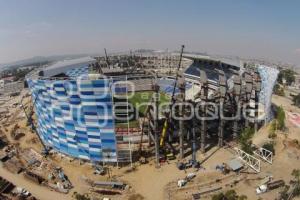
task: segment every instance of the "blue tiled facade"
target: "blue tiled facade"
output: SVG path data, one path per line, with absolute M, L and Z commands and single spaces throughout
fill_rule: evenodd
M 27 79 L 28 84 L 35 102 L 35 108 L 37 120 L 37 130 L 45 144 L 62 153 L 74 157 L 94 161 L 117 162 L 115 129 L 114 124 L 112 95 L 110 89 L 112 81 L 105 79 L 92 80 L 88 79 L 64 80 L 35 80 Z

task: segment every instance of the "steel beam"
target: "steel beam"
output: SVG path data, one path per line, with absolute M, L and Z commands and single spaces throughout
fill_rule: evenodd
M 233 149 L 235 150 L 238 157 L 243 161 L 251 168 L 257 172 L 259 173 L 261 170 L 261 165 L 260 160 L 251 155 L 236 147 Z

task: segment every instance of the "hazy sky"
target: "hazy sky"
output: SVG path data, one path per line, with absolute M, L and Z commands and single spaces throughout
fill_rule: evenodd
M 110 51 L 115 51 L 142 48 L 165 49 L 179 49 L 181 44 L 186 44 L 186 50 L 205 52 L 212 54 L 235 55 L 247 57 L 267 58 L 300 64 L 300 1 L 296 0 L 208 0 L 204 1 L 196 0 L 102 0 L 0 0 L 0 63 L 4 63 L 34 56 L 82 53 L 103 53 L 104 46 Z

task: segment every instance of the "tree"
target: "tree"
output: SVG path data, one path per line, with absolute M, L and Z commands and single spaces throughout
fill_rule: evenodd
M 272 121 L 269 128 L 269 133 L 268 137 L 272 139 L 274 139 L 277 135 L 276 136 L 277 124 L 277 120 L 276 119 Z
M 270 143 L 266 143 L 262 146 L 263 148 L 268 150 L 272 152 L 273 154 L 274 155 L 275 155 L 275 151 L 274 144 L 273 142 L 268 142 Z
M 73 195 L 74 199 L 77 200 L 91 200 L 88 196 L 87 194 L 80 194 L 76 192 L 74 192 Z
M 283 131 L 285 128 L 285 112 L 283 108 L 282 107 L 278 107 L 277 112 L 277 114 L 276 118 L 278 123 L 277 129 L 278 127 L 278 129 Z
M 293 196 L 300 196 L 300 169 L 295 169 L 292 171 L 292 175 L 294 178 L 293 182 L 294 188 L 292 192 Z
M 253 136 L 255 132 L 256 131 L 252 128 L 245 128 L 241 133 L 239 137 L 239 142 L 241 146 L 241 149 L 247 153 L 249 154 L 253 154 L 252 142 L 251 139 Z
M 212 200 L 223 200 L 225 197 L 223 193 L 219 193 L 217 194 L 212 196 Z
M 235 190 L 229 190 L 225 193 L 225 197 L 229 200 L 235 200 L 239 197 L 238 196 Z
M 246 128 L 242 130 L 240 135 L 239 138 L 239 142 L 242 143 L 247 141 L 252 138 L 255 132 L 254 128 L 246 127 L 248 128 Z
M 278 76 L 278 82 L 282 84 L 283 84 L 283 79 L 287 80 L 286 81 L 286 84 L 289 85 L 291 85 L 294 81 L 295 83 L 295 74 L 296 74 L 293 70 L 289 69 L 284 69 L 286 70 L 281 70 Z
M 285 96 L 284 88 L 282 87 L 278 84 L 277 83 L 274 87 L 273 92 L 274 90 L 274 94 L 281 96 Z
M 289 196 L 289 193 L 288 193 L 290 186 L 289 185 L 285 185 L 285 186 L 281 192 L 279 192 L 280 196 L 279 194 L 280 198 L 280 200 L 287 200 Z
M 300 94 L 297 95 L 293 97 L 293 102 L 295 106 L 300 107 Z
M 294 182 L 295 186 L 293 191 L 293 195 L 296 196 L 300 196 L 300 169 L 295 169 L 293 170 L 291 175 L 294 176 L 295 184 Z
M 281 107 L 277 107 L 276 113 L 275 114 L 275 118 L 272 122 L 270 126 L 269 133 L 269 138 L 270 138 L 274 139 L 276 136 L 276 132 L 277 130 L 284 131 L 286 127 L 285 124 L 285 112 L 283 108 Z
M 291 175 L 294 176 L 295 181 L 299 183 L 300 183 L 300 169 L 295 169 L 293 170 Z
M 238 200 L 247 200 L 249 198 L 245 195 L 242 195 L 238 197 Z
M 285 113 L 284 109 L 280 106 L 279 108 L 278 106 L 275 114 L 275 118 L 271 124 L 270 130 L 270 134 L 272 134 L 276 133 L 277 130 L 284 131 L 285 129 Z
M 235 190 L 229 190 L 225 192 L 225 194 L 221 192 L 222 193 L 215 194 L 217 195 L 212 196 L 212 200 L 246 200 L 248 199 L 247 196 L 243 195 L 239 196 L 239 194 L 238 196 Z

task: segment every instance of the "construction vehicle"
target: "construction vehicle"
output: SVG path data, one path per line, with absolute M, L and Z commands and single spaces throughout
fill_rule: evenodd
M 266 192 L 272 190 L 276 189 L 280 187 L 283 187 L 285 184 L 286 183 L 282 180 L 278 180 L 278 181 L 271 182 L 266 184 L 260 185 L 260 186 L 256 188 L 256 194 L 258 195 Z
M 94 174 L 101 175 L 105 175 L 106 173 L 106 168 L 104 168 L 104 167 L 99 165 L 95 165 L 95 169 Z
M 174 153 L 170 152 L 171 153 L 166 154 L 166 158 L 169 160 L 175 160 L 176 159 L 176 155 L 175 157 Z
M 179 188 L 180 187 L 183 187 L 184 186 L 189 182 L 195 177 L 196 177 L 196 174 L 194 173 L 188 173 L 190 174 L 186 174 L 188 175 L 183 179 L 178 180 L 177 184 Z
M 192 159 L 187 162 L 181 162 L 177 163 L 177 168 L 180 170 L 184 170 L 192 167 L 197 168 L 201 167 L 200 166 L 200 163 L 199 162 Z
M 160 145 L 161 146 L 165 145 L 164 144 L 164 141 L 167 133 L 168 125 L 169 123 L 167 119 L 164 121 L 162 132 L 161 134 Z
M 185 184 L 186 186 L 187 180 L 183 179 L 180 180 L 179 179 L 177 183 L 178 187 L 183 187 Z
M 14 191 L 16 192 L 14 193 L 21 195 L 23 197 L 27 197 L 31 195 L 30 192 L 29 193 L 26 189 L 19 187 L 17 187 Z
M 217 170 L 221 171 L 225 176 L 227 174 L 231 171 L 230 170 L 227 164 L 226 163 L 222 163 L 222 165 L 218 165 L 216 166 L 216 170 Z
M 265 177 L 265 179 L 264 177 L 260 183 L 260 185 L 264 185 L 272 181 L 273 177 L 274 176 L 269 175 Z

